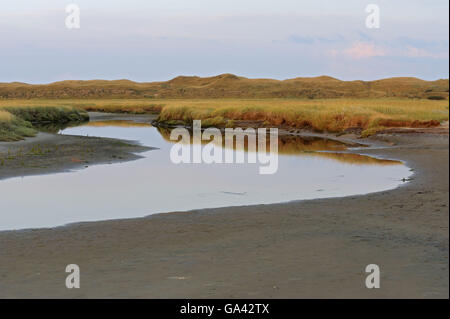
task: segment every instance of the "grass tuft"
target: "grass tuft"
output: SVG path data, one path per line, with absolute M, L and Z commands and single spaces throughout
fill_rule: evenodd
M 26 137 L 30 137 L 36 135 L 37 131 L 33 125 L 54 124 L 58 123 L 63 124 L 73 122 L 79 122 L 88 120 L 89 116 L 86 111 L 72 107 L 64 106 L 4 106 L 0 105 L 0 141 L 15 141 L 20 140 Z

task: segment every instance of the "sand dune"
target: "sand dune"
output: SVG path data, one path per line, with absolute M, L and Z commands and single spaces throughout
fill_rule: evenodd
M 445 79 L 434 81 L 427 81 L 411 77 L 402 77 L 390 78 L 372 81 L 343 81 L 328 76 L 310 77 L 300 77 L 286 80 L 262 79 L 250 79 L 230 74 L 222 74 L 214 77 L 180 76 L 165 82 L 145 82 L 139 83 L 124 79 L 111 81 L 103 80 L 76 81 L 72 80 L 39 85 L 35 85 L 17 82 L 9 83 L 0 83 L 0 98 L 88 98 L 103 97 L 170 98 L 302 98 L 375 97 L 448 98 L 449 80 Z

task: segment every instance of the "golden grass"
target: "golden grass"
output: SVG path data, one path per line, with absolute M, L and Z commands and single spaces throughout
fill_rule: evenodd
M 158 101 L 146 99 L 8 99 L 4 100 L 0 100 L 0 108 L 9 106 L 12 107 L 23 107 L 44 106 L 53 107 L 57 106 L 68 107 L 75 107 L 83 109 L 87 111 L 107 112 L 116 113 L 122 113 L 141 114 L 152 113 L 161 111 L 163 104 Z
M 213 120 L 217 123 L 221 120 L 226 126 L 229 120 L 260 121 L 267 126 L 284 126 L 296 128 L 308 128 L 319 131 L 340 132 L 350 128 L 358 128 L 367 132 L 376 131 L 385 127 L 415 127 L 434 126 L 449 119 L 448 106 L 448 100 L 438 101 L 420 99 L 326 99 L 322 100 L 290 99 L 233 100 L 183 100 L 179 101 L 171 100 L 167 101 L 160 114 L 158 120 L 162 122 L 180 121 L 189 122 L 194 119 Z
M 13 117 L 14 116 L 10 113 L 9 112 L 0 110 L 0 122 L 8 122 L 12 121 Z
M 20 107 L 25 106 L 67 106 L 81 108 L 88 111 L 94 111 L 120 113 L 133 113 L 137 114 L 159 112 L 158 121 L 169 123 L 189 123 L 194 119 L 202 119 L 204 126 L 233 126 L 235 121 L 239 120 L 248 121 L 256 121 L 265 126 L 270 126 L 300 128 L 307 128 L 318 131 L 341 132 L 353 128 L 363 130 L 362 135 L 370 135 L 386 127 L 418 127 L 437 126 L 440 122 L 449 120 L 449 109 L 448 100 L 411 99 L 403 98 L 371 98 L 307 99 L 283 99 L 278 99 L 56 99 L 0 100 L 0 110 L 6 106 Z

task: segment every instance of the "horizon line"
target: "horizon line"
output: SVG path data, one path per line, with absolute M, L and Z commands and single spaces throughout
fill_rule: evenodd
M 215 75 L 209 76 L 187 75 L 179 75 L 169 79 L 170 80 L 144 81 L 136 81 L 129 79 L 125 78 L 111 79 L 112 80 L 106 79 L 96 78 L 85 80 L 75 79 L 59 80 L 51 82 L 47 82 L 37 83 L 17 81 L 7 82 L 0 82 L 0 84 L 13 84 L 36 85 L 49 85 L 64 82 L 71 82 L 69 81 L 78 82 L 101 81 L 112 82 L 127 81 L 139 84 L 167 82 L 175 80 L 175 79 L 184 77 L 187 78 L 213 78 L 223 76 L 234 76 L 234 77 L 252 80 L 271 80 L 280 82 L 298 79 L 307 79 L 328 78 L 336 80 L 343 82 L 370 82 L 386 80 L 391 79 L 415 79 L 427 82 L 433 82 L 443 80 L 449 80 L 449 78 L 439 78 L 432 80 L 427 80 L 414 76 L 396 76 L 373 79 L 374 80 L 363 80 L 359 79 L 349 80 L 342 80 L 338 78 L 329 75 L 309 76 L 299 76 L 291 78 L 279 79 L 267 77 L 247 77 L 238 75 L 231 73 L 223 73 Z

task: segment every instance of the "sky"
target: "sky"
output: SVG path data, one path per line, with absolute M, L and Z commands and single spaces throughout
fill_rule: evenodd
M 449 78 L 449 2 L 445 0 L 342 0 L 102 0 L 3 0 L 0 4 L 0 82 L 46 83 L 63 80 L 114 79 L 128 79 L 141 82 L 164 81 L 180 75 L 210 76 L 225 73 L 230 73 L 251 78 L 267 78 L 284 79 L 298 77 L 328 75 L 344 80 L 371 80 L 396 76 L 413 76 L 428 80 Z M 70 13 L 66 13 L 66 6 L 73 3 L 80 8 L 80 28 L 67 28 L 65 22 Z M 379 7 L 379 28 L 368 28 L 366 7 L 370 3 Z

